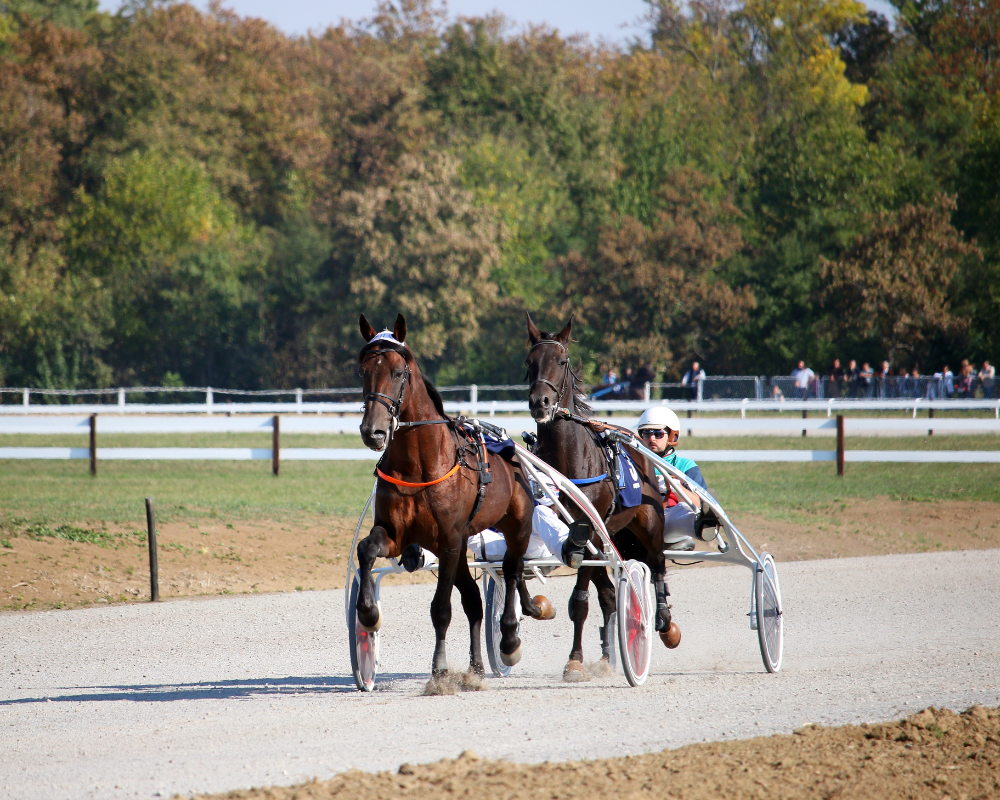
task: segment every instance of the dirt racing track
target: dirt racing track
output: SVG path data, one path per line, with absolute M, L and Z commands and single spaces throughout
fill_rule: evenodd
M 734 567 L 672 569 L 669 578 L 675 618 L 683 629 L 683 644 L 674 652 L 657 645 L 646 685 L 632 689 L 620 673 L 569 686 L 559 679 L 572 636 L 565 612 L 571 579 L 551 579 L 544 590 L 560 612 L 555 621 L 522 623 L 525 657 L 508 679 L 488 679 L 486 690 L 424 697 L 433 642 L 428 609 L 433 586 L 383 586 L 384 632 L 378 690 L 367 696 L 356 691 L 350 671 L 342 591 L 251 596 L 0 616 L 0 796 L 14 798 L 145 797 L 295 783 L 356 768 L 373 771 L 456 756 L 468 748 L 483 757 L 528 762 L 597 758 L 650 752 L 697 742 L 788 732 L 809 722 L 833 725 L 900 718 L 930 705 L 960 710 L 977 703 L 995 706 L 1000 702 L 1000 550 L 780 563 L 785 619 L 785 660 L 779 675 L 764 673 L 756 638 L 747 621 L 751 583 L 748 570 Z M 449 642 L 452 668 L 466 666 L 467 629 L 456 596 Z M 590 658 L 596 657 L 598 637 L 592 616 L 586 642 Z

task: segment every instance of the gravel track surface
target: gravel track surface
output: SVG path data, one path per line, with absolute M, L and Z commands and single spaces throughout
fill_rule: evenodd
M 382 674 L 376 693 L 362 696 L 352 685 L 341 591 L 249 596 L 77 610 L 0 615 L 0 796 L 13 798 L 146 797 L 298 782 L 355 768 L 378 770 L 454 756 L 469 747 L 485 757 L 527 761 L 595 758 L 653 751 L 694 742 L 787 732 L 809 721 L 833 725 L 900 717 L 930 705 L 957 709 L 1000 702 L 1000 550 L 779 563 L 785 610 L 785 661 L 780 675 L 766 675 L 748 621 L 750 571 L 737 567 L 673 569 L 669 577 L 675 618 L 684 632 L 681 647 L 670 652 L 657 643 L 647 685 L 631 690 L 621 674 L 569 686 L 559 679 L 572 637 L 565 611 L 572 580 L 551 579 L 544 590 L 560 611 L 556 621 L 522 623 L 525 656 L 509 679 L 489 679 L 487 691 L 424 698 L 433 638 L 428 609 L 433 586 L 383 586 Z M 467 630 L 456 593 L 450 643 L 452 668 L 466 666 Z M 598 655 L 596 625 L 585 639 L 588 659 Z

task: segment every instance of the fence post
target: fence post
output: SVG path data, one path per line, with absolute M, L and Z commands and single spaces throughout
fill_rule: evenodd
M 158 571 L 158 563 L 154 501 L 153 497 L 146 497 L 147 535 L 149 553 L 150 575 L 150 602 L 159 602 Z
M 30 388 L 23 388 L 23 406 L 30 406 Z
M 932 407 L 930 408 L 929 409 L 929 418 L 932 419 L 934 418 L 934 408 Z M 933 429 L 929 429 L 928 432 L 928 436 L 933 436 Z
M 89 420 L 89 445 L 90 467 L 90 472 L 92 476 L 96 476 L 97 472 L 97 458 L 96 435 L 96 428 L 97 414 L 91 414 Z
M 213 410 L 214 400 L 214 395 L 213 391 L 211 387 L 206 387 L 206 414 L 211 415 Z
M 763 399 L 763 393 L 761 380 L 759 376 L 755 376 L 754 380 L 755 384 L 755 399 L 759 401 Z
M 126 394 L 124 388 L 119 388 L 118 393 L 118 405 L 119 409 L 123 410 L 126 404 Z
M 478 409 L 478 387 L 475 383 L 470 386 L 470 413 L 473 417 L 477 415 Z
M 745 419 L 746 407 L 749 401 L 748 398 L 743 398 L 741 406 L 741 419 Z
M 301 388 L 296 388 L 295 393 L 297 410 L 297 414 L 302 415 L 303 391 Z
M 845 450 L 844 435 L 844 416 L 838 413 L 837 418 L 837 475 L 843 477 L 844 473 Z
M 649 403 L 651 396 L 651 382 L 647 380 L 644 384 L 644 401 Z
M 802 418 L 806 420 L 808 412 L 807 409 L 803 409 L 802 412 Z M 802 432 L 802 436 L 804 439 L 807 435 L 807 430 L 803 428 Z
M 274 415 L 272 422 L 273 429 L 272 438 L 272 471 L 274 476 L 278 476 L 280 471 L 280 419 L 278 415 Z

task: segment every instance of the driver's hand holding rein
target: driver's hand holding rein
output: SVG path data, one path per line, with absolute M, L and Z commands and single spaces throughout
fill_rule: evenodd
M 695 550 L 696 525 L 702 506 L 700 497 L 684 483 L 674 479 L 670 482 L 657 470 L 660 491 L 664 499 L 664 543 L 667 550 L 686 551 Z M 707 486 L 699 466 L 692 460 L 674 452 L 679 439 L 680 423 L 676 413 L 664 406 L 656 406 L 645 411 L 640 418 L 637 432 L 647 447 L 670 464 L 685 474 L 689 480 L 707 491 Z M 701 538 L 714 538 L 715 528 L 704 529 Z

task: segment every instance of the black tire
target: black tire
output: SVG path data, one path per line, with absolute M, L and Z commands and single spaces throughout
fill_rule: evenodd
M 368 632 L 361 627 L 357 618 L 357 601 L 359 589 L 358 579 L 355 575 L 352 581 L 347 617 L 352 672 L 358 689 L 365 692 L 372 692 L 379 668 L 379 655 L 380 631 Z

